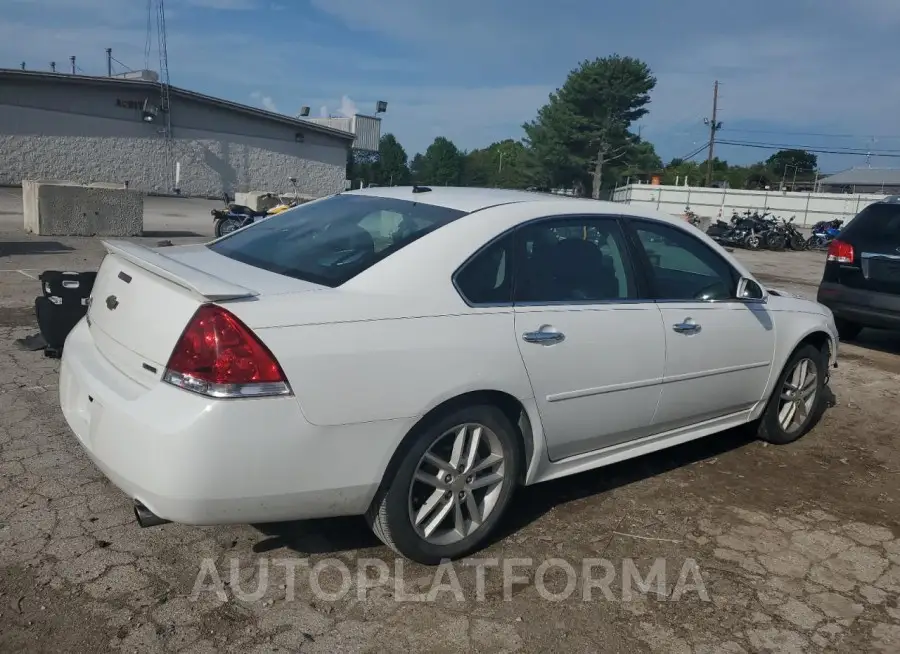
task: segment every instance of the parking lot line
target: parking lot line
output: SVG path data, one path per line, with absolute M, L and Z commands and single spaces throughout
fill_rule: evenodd
M 30 273 L 37 269 L 0 269 L 0 272 L 13 273 L 18 273 L 23 275 L 31 279 L 37 280 L 38 277 Z

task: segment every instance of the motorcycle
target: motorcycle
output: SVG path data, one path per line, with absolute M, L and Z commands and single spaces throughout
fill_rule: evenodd
M 696 227 L 700 226 L 702 222 L 702 219 L 688 207 L 686 207 L 684 212 L 683 217 L 688 223 Z
M 731 218 L 730 225 L 725 226 L 724 221 L 718 221 L 707 232 L 711 237 L 722 245 L 729 246 L 742 247 L 753 250 L 759 249 L 763 244 L 764 230 L 757 215 L 752 214 L 748 211 L 743 214 L 734 213 Z
M 782 226 L 787 238 L 787 245 L 791 250 L 798 251 L 806 250 L 806 240 L 803 235 L 794 224 L 795 216 L 791 216 L 791 218 L 786 221 L 782 220 L 783 225 Z
M 279 202 L 275 206 L 262 210 L 255 210 L 244 205 L 239 205 L 231 202 L 227 192 L 223 194 L 226 209 L 212 209 L 211 214 L 215 223 L 215 234 L 218 238 L 249 225 L 257 221 L 271 217 L 299 205 L 299 195 L 296 178 L 289 178 L 295 190 L 295 199 L 288 202 L 282 201 L 272 194 L 268 194 L 262 197 L 268 200 L 275 199 Z
M 840 235 L 843 221 L 836 219 L 831 221 L 821 221 L 815 224 L 812 229 L 812 234 L 806 241 L 806 245 L 808 249 L 818 250 L 827 249 L 831 242 Z
M 718 242 L 736 223 L 741 218 L 735 211 L 731 218 L 731 223 L 717 218 L 707 229 L 706 234 Z

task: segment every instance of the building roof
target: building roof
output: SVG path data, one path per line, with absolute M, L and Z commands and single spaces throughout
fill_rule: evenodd
M 355 138 L 354 134 L 345 131 L 286 115 L 268 111 L 172 86 L 169 86 L 170 95 L 184 98 L 245 114 L 276 121 L 292 126 L 350 141 Z M 130 89 L 155 90 L 159 88 L 158 83 L 140 79 L 126 79 L 114 77 L 104 77 L 12 69 L 0 69 L 0 80 L 27 80 L 52 84 L 68 84 L 90 86 L 113 86 Z
M 900 185 L 900 169 L 896 168 L 853 168 L 818 179 L 820 184 L 832 186 L 863 186 Z

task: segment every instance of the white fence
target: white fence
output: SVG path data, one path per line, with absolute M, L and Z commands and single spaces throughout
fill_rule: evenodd
M 670 214 L 682 214 L 687 206 L 701 218 L 714 219 L 720 216 L 725 220 L 729 219 L 733 211 L 741 213 L 747 210 L 766 210 L 785 219 L 795 216 L 794 223 L 801 226 L 811 226 L 822 220 L 842 219 L 846 222 L 866 206 L 885 197 L 884 195 L 862 194 L 843 194 L 804 192 L 760 191 L 665 185 L 633 184 L 616 189 L 612 197 L 613 201 L 651 207 Z

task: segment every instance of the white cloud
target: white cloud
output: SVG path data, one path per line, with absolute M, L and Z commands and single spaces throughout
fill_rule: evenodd
M 389 103 L 382 130 L 395 132 L 411 153 L 425 148 L 435 136 L 446 136 L 468 149 L 505 137 L 522 137 L 521 123 L 528 121 L 579 60 L 617 51 L 646 59 L 659 79 L 644 126 L 644 136 L 672 150 L 705 139 L 702 119 L 710 114 L 713 79 L 720 79 L 720 118 L 727 129 L 747 120 L 799 131 L 894 133 L 900 90 L 880 77 L 891 75 L 882 62 L 894 60 L 900 49 L 883 31 L 900 24 L 900 0 L 791 0 L 775 23 L 762 15 L 775 1 L 716 13 L 702 0 L 685 0 L 677 6 L 658 0 L 639 21 L 603 20 L 619 9 L 583 7 L 579 0 L 563 0 L 559 8 L 510 0 L 455 0 L 451 3 L 410 0 L 381 0 L 376 9 L 361 0 L 310 0 L 315 7 L 359 34 L 356 38 L 320 40 L 268 28 L 257 33 L 235 13 L 219 13 L 214 30 L 187 21 L 190 6 L 236 10 L 253 6 L 272 12 L 278 0 L 169 0 L 169 65 L 173 84 L 270 108 L 307 105 L 340 114 L 371 113 L 378 99 Z M 78 56 L 78 66 L 90 73 L 105 74 L 105 47 L 113 47 L 113 56 L 133 68 L 144 65 L 146 3 L 139 0 L 1 0 L 6 11 L 0 26 L 0 60 L 14 66 L 24 59 L 31 69 L 48 69 L 52 59 L 63 69 L 72 53 Z M 318 20 L 313 12 L 302 16 L 305 27 Z M 157 62 L 154 36 L 150 64 Z
M 337 111 L 343 116 L 348 117 L 352 117 L 359 113 L 357 106 L 349 96 L 343 95 L 341 99 L 341 104 Z
M 278 113 L 278 109 L 272 97 L 265 95 L 259 91 L 255 91 L 250 94 L 252 99 L 256 101 L 265 109 L 271 112 Z

